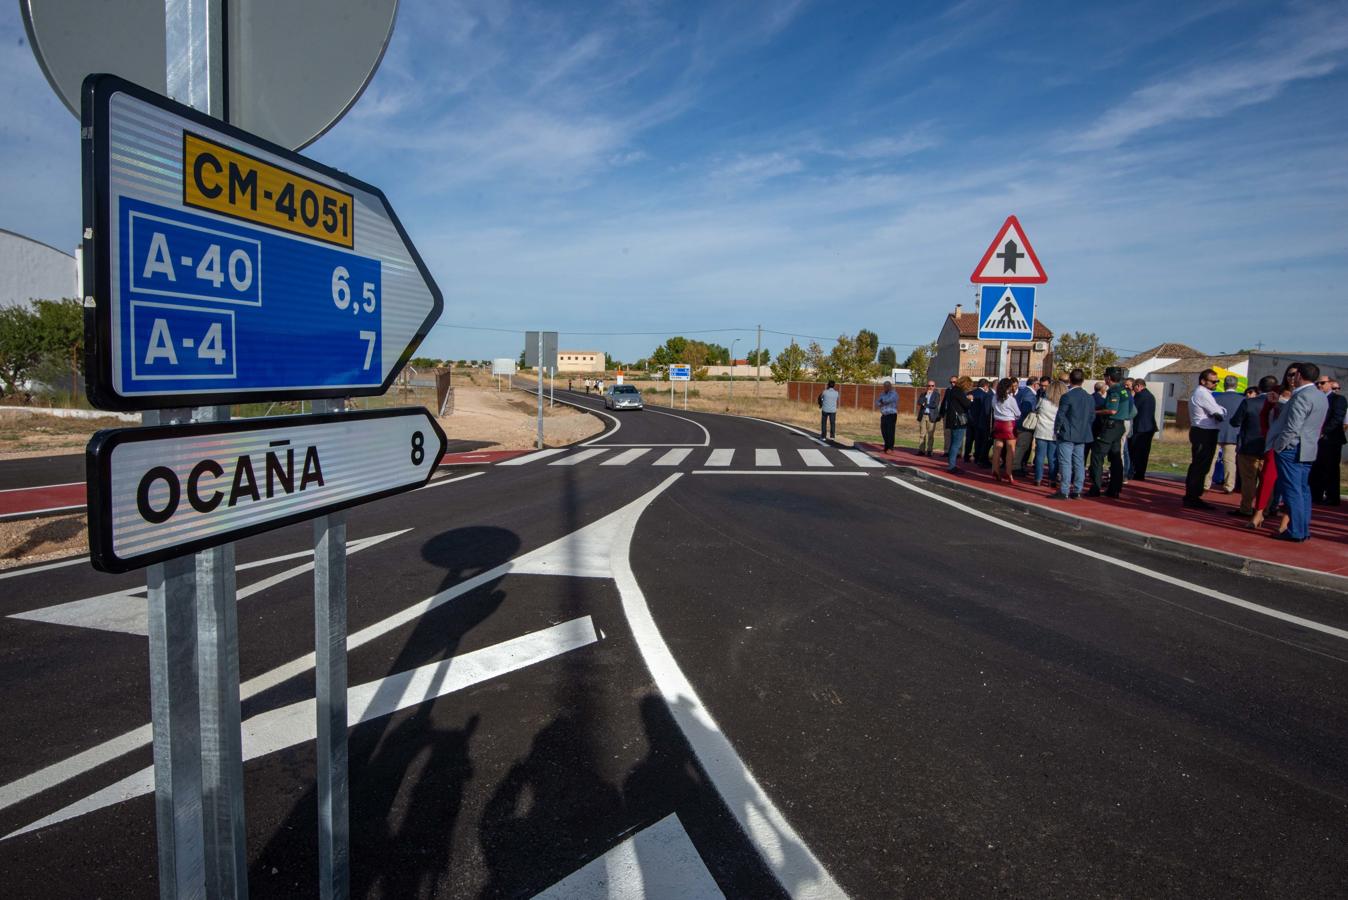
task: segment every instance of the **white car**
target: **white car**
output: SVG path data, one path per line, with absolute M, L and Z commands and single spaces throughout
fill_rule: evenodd
M 640 393 L 634 386 L 626 384 L 617 384 L 606 389 L 604 393 L 604 402 L 606 408 L 617 410 L 624 409 L 634 409 L 640 411 L 645 407 Z

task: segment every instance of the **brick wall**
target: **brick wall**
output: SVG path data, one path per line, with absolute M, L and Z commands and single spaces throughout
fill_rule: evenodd
M 839 407 L 871 410 L 875 409 L 875 400 L 883 391 L 883 386 L 872 384 L 840 384 L 836 386 L 840 394 Z M 787 382 L 787 395 L 790 400 L 810 405 L 816 405 L 818 397 L 826 387 L 826 383 L 818 382 L 794 382 Z M 909 386 L 897 386 L 900 414 L 912 413 L 916 415 L 917 398 L 920 392 L 917 388 Z

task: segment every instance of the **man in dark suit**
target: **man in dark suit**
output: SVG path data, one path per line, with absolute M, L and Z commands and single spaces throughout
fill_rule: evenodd
M 992 411 L 995 400 L 993 386 L 985 379 L 980 379 L 977 388 L 971 393 L 970 422 L 968 433 L 973 438 L 972 449 L 974 462 L 983 467 L 991 467 L 990 454 L 992 442 Z M 966 440 L 966 462 L 969 458 L 968 453 L 970 446 Z
M 1133 420 L 1132 433 L 1128 441 L 1128 449 L 1132 472 L 1130 477 L 1139 481 L 1145 481 L 1152 441 L 1158 430 L 1156 415 L 1156 403 L 1154 394 L 1148 390 L 1144 379 L 1133 379 L 1133 396 L 1136 413 Z
M 1341 503 L 1340 464 L 1344 445 L 1346 440 L 1344 431 L 1345 413 L 1348 409 L 1348 399 L 1338 392 L 1339 383 L 1326 375 L 1319 375 L 1315 383 L 1317 389 L 1326 395 L 1328 403 L 1328 411 L 1321 430 L 1315 461 L 1312 466 L 1310 481 L 1311 501 L 1316 504 L 1337 506 Z

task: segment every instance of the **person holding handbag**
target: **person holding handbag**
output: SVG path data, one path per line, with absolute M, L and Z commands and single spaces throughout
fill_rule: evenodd
M 1032 414 L 1035 420 L 1034 429 L 1035 445 L 1034 458 L 1034 483 L 1037 487 L 1043 483 L 1046 473 L 1050 483 L 1056 483 L 1058 478 L 1057 446 L 1054 432 L 1059 402 L 1067 390 L 1067 386 L 1062 380 L 1054 379 L 1047 385 L 1044 393 Z

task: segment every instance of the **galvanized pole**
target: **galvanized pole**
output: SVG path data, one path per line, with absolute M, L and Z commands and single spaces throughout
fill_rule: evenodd
M 538 333 L 537 343 L 538 347 L 537 374 L 538 395 L 537 402 L 537 449 L 542 450 L 544 445 L 543 408 L 544 402 L 543 379 L 543 358 L 544 334 L 541 329 Z
M 197 553 L 195 559 L 175 560 L 151 575 L 151 618 L 163 617 L 162 637 L 168 644 L 168 658 L 179 662 L 170 672 L 156 664 L 152 638 L 152 677 L 167 675 L 169 693 L 194 693 L 195 721 L 169 713 L 169 745 L 162 754 L 156 721 L 156 791 L 159 795 L 160 757 L 167 754 L 168 796 L 160 806 L 161 820 L 166 807 L 173 810 L 176 834 L 170 853 L 180 858 L 166 861 L 163 837 L 167 829 L 159 824 L 161 895 L 176 896 L 247 897 L 246 834 L 244 824 L 240 715 L 238 689 L 238 648 L 233 545 Z M 223 0 L 165 0 L 166 91 L 170 97 L 217 118 L 226 119 Z M 191 417 L 198 421 L 227 421 L 228 406 L 198 407 Z M 183 625 L 182 613 L 167 607 L 179 603 L 192 609 L 193 638 L 187 642 L 173 627 Z M 192 836 L 181 831 L 182 809 L 194 805 Z M 190 654 L 195 664 L 190 676 L 182 669 L 182 659 Z M 190 728 L 197 732 L 189 743 L 179 732 Z M 188 787 L 187 769 L 194 769 L 195 785 Z M 195 851 L 185 850 L 188 839 L 198 842 Z
M 757 326 L 757 335 L 755 357 L 756 372 L 755 375 L 755 398 L 757 399 L 760 395 L 761 371 L 761 337 L 762 331 L 761 324 Z
M 314 584 L 316 705 L 317 709 L 317 765 L 320 896 L 324 900 L 340 900 L 349 896 L 349 787 L 348 778 L 346 513 L 340 511 L 314 520 L 315 561 Z M 345 408 L 343 399 L 314 401 L 315 412 L 341 412 Z
M 1009 363 L 1009 342 L 1006 340 L 1001 340 L 1000 345 L 999 378 L 1007 378 Z
M 152 719 L 159 891 L 162 898 L 204 897 L 205 867 L 203 846 L 200 717 L 197 674 L 197 640 L 194 559 L 188 555 L 150 566 L 147 571 L 149 660 Z M 190 420 L 189 409 L 165 409 L 143 413 L 144 425 L 177 424 Z

